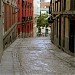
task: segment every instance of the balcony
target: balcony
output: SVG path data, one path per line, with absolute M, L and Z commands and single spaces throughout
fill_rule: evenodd
M 60 11 L 53 11 L 52 13 L 53 15 L 62 14 L 62 12 Z
M 27 22 L 31 21 L 32 19 L 31 15 L 30 17 L 22 17 L 22 23 L 23 25 Z

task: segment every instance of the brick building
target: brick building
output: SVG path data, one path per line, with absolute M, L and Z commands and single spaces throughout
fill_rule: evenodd
M 40 5 L 41 9 L 42 8 L 48 7 L 47 8 L 50 6 L 50 2 L 41 2 Z
M 55 19 L 51 26 L 52 33 L 51 38 L 52 36 L 51 40 L 53 43 L 64 51 L 72 55 L 75 55 L 75 0 L 51 0 L 52 10 L 52 15 L 54 18 Z
M 40 4 L 40 12 L 41 14 L 48 13 L 49 13 L 49 10 L 50 2 L 41 1 Z
M 17 16 L 16 9 L 17 9 L 17 5 L 15 0 L 11 1 L 13 0 L 0 0 L 0 58 L 3 52 L 3 48 L 4 49 L 12 43 L 16 38 L 16 26 L 17 18 L 16 20 Z
M 17 4 L 19 9 L 18 15 L 18 19 L 17 32 L 17 36 L 20 37 L 29 37 L 33 36 L 33 0 L 17 0 Z

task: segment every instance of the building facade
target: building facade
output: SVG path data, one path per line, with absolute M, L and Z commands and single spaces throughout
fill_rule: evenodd
M 40 13 L 43 14 L 47 14 L 45 13 L 49 14 L 49 10 L 50 2 L 41 1 L 40 4 Z
M 45 0 L 40 0 L 40 2 L 45 2 Z
M 19 9 L 18 15 L 18 19 L 17 32 L 17 36 L 20 37 L 32 37 L 33 35 L 33 0 L 17 0 L 17 4 Z
M 0 0 L 0 58 L 2 56 L 3 50 L 11 44 L 16 38 L 16 28 L 17 18 L 16 20 L 17 16 L 16 13 L 17 5 L 15 0 L 11 1 L 13 0 Z
M 54 20 L 51 26 L 52 33 L 51 36 L 51 40 L 53 43 L 64 51 L 72 55 L 75 55 L 75 0 L 51 0 L 52 13 L 51 13 L 54 19 Z
M 33 28 L 34 37 L 38 36 L 37 35 L 37 18 L 40 14 L 40 0 L 34 0 L 33 5 L 34 3 L 34 12 L 33 17 L 34 21 L 33 19 L 34 23 L 33 21 L 33 26 L 34 30 Z
M 36 16 L 40 15 L 40 0 L 35 0 L 33 1 L 34 5 L 34 16 Z

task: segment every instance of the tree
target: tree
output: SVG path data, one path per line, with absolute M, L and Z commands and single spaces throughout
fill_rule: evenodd
M 48 21 L 47 17 L 48 19 L 48 14 L 40 14 L 42 15 L 38 16 L 37 21 L 37 27 L 46 27 L 44 26 L 48 27 L 49 25 Z

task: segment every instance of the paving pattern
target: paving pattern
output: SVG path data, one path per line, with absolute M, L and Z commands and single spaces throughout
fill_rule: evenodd
M 5 50 L 2 60 L 0 67 L 0 75 L 75 75 L 75 57 L 69 55 L 65 53 L 52 44 L 49 37 L 39 37 L 35 38 L 25 38 L 17 39 L 10 47 Z

